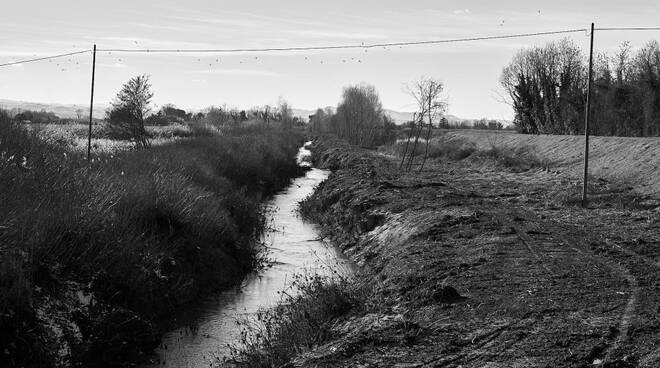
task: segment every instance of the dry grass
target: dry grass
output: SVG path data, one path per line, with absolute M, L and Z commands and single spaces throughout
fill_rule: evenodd
M 243 325 L 240 342 L 231 347 L 231 357 L 225 360 L 226 365 L 234 367 L 279 367 L 289 362 L 292 358 L 321 344 L 331 338 L 332 319 L 345 313 L 358 303 L 355 294 L 343 278 L 330 278 L 317 275 L 296 275 L 289 290 L 282 293 L 282 300 L 275 308 L 259 310 L 255 318 L 239 322 Z
M 202 291 L 228 284 L 252 268 L 256 258 L 255 239 L 264 226 L 261 197 L 283 186 L 300 171 L 293 159 L 302 140 L 301 135 L 270 127 L 233 128 L 222 135 L 174 141 L 146 150 L 119 151 L 113 154 L 96 153 L 91 163 L 87 163 L 82 153 L 57 140 L 43 140 L 38 132 L 29 131 L 11 122 L 7 114 L 0 112 L 0 278 L 0 341 L 4 347 L 12 343 L 11 354 L 25 359 L 22 364 L 28 364 L 31 352 L 39 350 L 39 341 L 26 337 L 28 329 L 32 334 L 40 328 L 35 321 L 35 310 L 45 297 L 56 298 L 61 285 L 70 279 L 88 286 L 98 302 L 132 311 L 147 320 L 172 313 L 177 306 L 193 299 Z M 104 344 L 89 335 L 86 344 Z
M 477 164 L 481 163 L 500 167 L 517 172 L 529 170 L 535 168 L 549 168 L 550 162 L 539 154 L 534 147 L 528 145 L 512 148 L 494 143 L 487 147 L 480 148 L 473 142 L 466 138 L 442 135 L 430 139 L 428 146 L 428 159 L 446 159 L 456 161 L 468 159 Z M 419 139 L 416 146 L 413 139 L 408 143 L 406 138 L 391 145 L 379 147 L 380 152 L 401 157 L 404 152 L 415 157 L 420 157 L 424 155 L 427 149 L 425 139 Z
M 86 152 L 88 145 L 88 124 L 33 124 L 26 126 L 27 129 L 37 132 L 40 139 L 54 145 L 66 147 L 70 150 L 82 152 Z M 121 151 L 133 149 L 135 145 L 132 141 L 111 139 L 108 135 L 106 127 L 103 123 L 92 125 L 92 139 L 91 144 L 93 152 L 100 154 L 113 154 Z M 175 123 L 170 125 L 160 126 L 146 126 L 145 128 L 149 136 L 152 145 L 163 145 L 178 139 L 187 138 L 194 136 L 195 128 L 189 125 Z
M 658 201 L 653 199 L 651 196 L 637 193 L 632 185 L 622 182 L 614 182 L 599 178 L 589 175 L 587 190 L 588 198 L 588 206 L 591 208 L 601 208 L 623 210 L 644 210 L 653 209 L 658 207 Z M 583 185 L 582 180 L 572 179 L 566 179 L 562 180 L 561 184 L 547 194 L 545 200 L 546 206 L 553 207 L 561 207 L 565 206 L 578 207 L 582 205 L 582 197 Z
M 612 182 L 626 182 L 634 184 L 635 191 L 641 194 L 656 196 L 660 193 L 660 167 L 657 163 L 660 156 L 660 145 L 657 137 L 642 138 L 620 137 L 607 137 L 593 136 L 590 140 L 589 167 L 590 173 L 596 177 L 604 178 Z M 584 150 L 584 136 L 554 135 L 527 135 L 508 132 L 464 131 L 453 131 L 445 133 L 447 137 L 465 139 L 476 144 L 479 150 L 487 149 L 492 145 L 513 149 L 517 147 L 528 146 L 534 147 L 538 154 L 546 158 L 552 162 L 553 170 L 558 170 L 568 177 L 582 177 Z
M 531 146 L 524 146 L 513 148 L 502 146 L 491 145 L 490 148 L 483 150 L 475 150 L 474 154 L 470 156 L 471 160 L 488 162 L 515 172 L 521 172 L 536 168 L 548 169 L 551 162 L 539 155 L 535 148 Z

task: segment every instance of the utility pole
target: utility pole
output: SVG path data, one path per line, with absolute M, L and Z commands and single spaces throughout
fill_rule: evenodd
M 588 177 L 588 167 L 589 145 L 590 110 L 590 105 L 593 74 L 593 54 L 594 32 L 594 23 L 591 24 L 590 41 L 590 49 L 589 66 L 588 77 L 587 92 L 585 112 L 585 142 L 584 165 L 583 190 L 582 193 L 582 207 L 586 208 L 588 203 L 587 195 Z
M 92 75 L 91 82 L 91 94 L 90 109 L 89 120 L 88 141 L 87 160 L 90 161 L 91 151 L 91 143 L 92 127 L 93 111 L 94 93 L 95 71 L 96 48 L 96 44 L 94 44 L 93 49 Z

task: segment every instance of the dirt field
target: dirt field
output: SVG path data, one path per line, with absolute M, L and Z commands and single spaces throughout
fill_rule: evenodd
M 572 163 L 580 159 L 579 137 L 524 137 L 508 134 L 488 135 L 472 132 L 447 133 L 475 140 L 478 145 L 503 144 L 537 144 L 540 152 L 555 162 L 555 170 L 540 169 L 517 173 L 485 162 L 432 160 L 422 173 L 398 173 L 398 159 L 350 147 L 335 141 L 316 141 L 315 152 L 316 164 L 334 169 L 334 173 L 304 205 L 313 218 L 322 224 L 324 235 L 338 243 L 362 268 L 357 278 L 364 302 L 334 322 L 332 339 L 297 358 L 291 366 L 312 367 L 660 367 L 660 215 L 657 201 L 611 179 L 615 178 L 644 179 L 643 193 L 651 193 L 659 186 L 648 173 L 639 173 L 654 164 L 630 161 L 642 152 L 649 157 L 660 151 L 651 139 L 595 138 L 593 151 L 595 175 L 591 208 L 586 210 L 575 205 L 579 197 L 579 182 L 570 177 Z M 614 157 L 605 153 L 619 151 Z

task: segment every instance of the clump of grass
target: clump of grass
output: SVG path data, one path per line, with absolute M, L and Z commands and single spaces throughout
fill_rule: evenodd
M 55 141 L 44 141 L 36 131 L 29 131 L 12 121 L 6 113 L 0 111 L 0 280 L 0 330 L 2 338 L 13 341 L 30 341 L 25 325 L 34 333 L 39 330 L 34 319 L 35 310 L 44 298 L 57 298 L 62 285 L 70 280 L 86 285 L 98 303 L 126 310 L 146 321 L 153 321 L 174 312 L 177 307 L 191 300 L 204 291 L 231 283 L 255 266 L 257 250 L 254 245 L 265 225 L 261 197 L 278 190 L 301 171 L 293 159 L 303 139 L 298 133 L 269 127 L 229 130 L 220 135 L 176 141 L 146 150 L 95 155 L 89 163 L 83 154 Z M 29 352 L 38 346 L 31 343 L 25 349 L 14 343 L 8 347 L 10 356 L 20 357 L 16 364 L 29 365 Z M 93 326 L 85 329 L 81 349 L 92 349 L 94 344 L 120 344 L 122 340 L 96 341 Z M 96 316 L 90 309 L 85 318 L 102 326 L 104 312 Z
M 465 139 L 455 137 L 451 138 L 441 135 L 430 139 L 428 146 L 428 158 L 434 158 L 438 159 L 443 158 L 457 161 L 465 159 L 478 150 L 475 144 Z M 401 157 L 405 151 L 407 156 L 412 154 L 415 157 L 424 155 L 427 149 L 425 139 L 420 138 L 415 147 L 414 142 L 414 138 L 408 143 L 407 139 L 401 139 L 391 145 L 379 147 L 379 151 L 395 155 Z
M 172 123 L 172 124 L 157 126 L 145 126 L 146 131 L 152 139 L 156 139 L 160 138 L 162 139 L 185 138 L 193 136 L 190 126 L 178 123 Z
M 491 144 L 489 149 L 476 151 L 471 157 L 476 160 L 488 161 L 492 162 L 496 165 L 510 170 L 516 172 L 521 172 L 536 168 L 548 169 L 551 163 L 546 159 L 539 155 L 534 147 L 527 145 L 513 148 Z
M 657 202 L 652 200 L 649 196 L 639 194 L 635 192 L 633 187 L 625 183 L 621 182 L 611 181 L 589 175 L 587 189 L 589 207 L 594 208 L 606 208 L 622 210 L 642 210 L 653 209 L 657 207 Z M 581 180 L 565 179 L 562 184 L 547 194 L 545 201 L 547 206 L 554 207 L 577 207 L 582 205 L 582 198 L 583 184 Z
M 238 343 L 230 347 L 231 357 L 225 360 L 226 364 L 237 367 L 281 367 L 297 355 L 318 346 L 331 338 L 331 327 L 334 318 L 345 313 L 358 304 L 347 281 L 337 277 L 333 278 L 319 275 L 297 275 L 288 291 L 282 292 L 282 300 L 276 307 L 259 311 L 253 319 L 238 321 L 242 326 L 241 338 Z
M 428 156 L 430 158 L 443 158 L 443 157 L 458 161 L 466 158 L 473 154 L 477 149 L 475 144 L 464 139 L 459 138 L 451 139 L 451 140 L 439 138 L 431 141 L 429 145 Z

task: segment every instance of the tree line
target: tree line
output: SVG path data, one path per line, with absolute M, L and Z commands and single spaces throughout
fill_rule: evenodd
M 584 121 L 588 76 L 588 55 L 571 40 L 565 39 L 542 46 L 520 50 L 503 70 L 500 82 L 514 111 L 514 125 L 519 132 L 533 134 L 584 134 Z M 660 47 L 657 41 L 650 41 L 638 50 L 633 50 L 628 42 L 624 42 L 615 53 L 598 53 L 594 55 L 592 95 L 592 134 L 624 136 L 656 136 L 660 134 Z
M 266 106 L 262 107 L 256 107 L 247 111 L 224 107 L 211 107 L 204 111 L 194 114 L 178 108 L 171 104 L 165 104 L 157 113 L 152 113 L 151 100 L 153 96 L 148 75 L 137 75 L 124 84 L 111 104 L 111 108 L 106 111 L 105 124 L 108 136 L 115 139 L 126 139 L 134 141 L 137 147 L 145 148 L 150 146 L 150 141 L 145 126 L 150 125 L 166 125 L 174 123 L 198 123 L 218 127 L 231 124 L 237 124 L 250 120 L 260 120 L 267 124 L 272 121 L 277 122 L 286 130 L 303 123 L 298 117 L 294 117 L 292 109 L 288 103 L 281 97 L 277 107 Z

